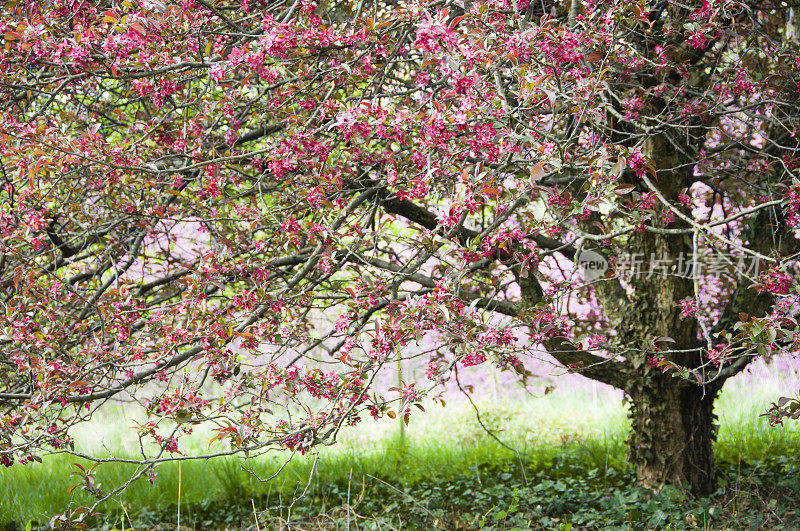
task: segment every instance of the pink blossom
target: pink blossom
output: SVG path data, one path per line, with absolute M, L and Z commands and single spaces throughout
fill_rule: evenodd
M 640 116 L 639 110 L 644 109 L 644 103 L 639 95 L 635 95 L 627 98 L 622 101 L 622 105 L 626 110 L 624 117 L 627 120 L 637 120 Z
M 220 62 L 219 62 L 212 65 L 209 70 L 209 74 L 214 81 L 218 83 L 222 81 L 225 76 L 225 72 L 224 65 Z
M 785 273 L 777 269 L 772 269 L 763 275 L 760 284 L 755 287 L 760 292 L 766 292 L 782 295 L 790 293 L 793 283 L 792 279 Z
M 682 309 L 681 315 L 684 317 L 691 317 L 699 315 L 699 310 L 696 299 L 691 298 L 687 298 L 679 301 L 681 305 Z
M 730 345 L 726 344 L 718 344 L 713 346 L 711 351 L 709 351 L 708 355 L 709 359 L 714 365 L 718 367 L 722 365 L 727 361 L 731 351 Z
M 486 361 L 485 355 L 481 352 L 476 350 L 470 352 L 463 358 L 461 362 L 464 367 L 479 365 Z
M 648 161 L 647 158 L 638 148 L 630 149 L 627 159 L 627 164 L 636 174 L 640 178 L 644 176 L 647 172 L 648 167 L 647 165 Z
M 704 49 L 707 42 L 707 38 L 702 32 L 696 31 L 688 32 L 688 38 L 687 40 L 692 47 L 700 49 Z
M 650 192 L 642 194 L 639 205 L 639 210 L 648 210 L 653 208 L 655 204 L 655 192 Z
M 607 340 L 606 336 L 599 334 L 591 334 L 586 340 L 586 347 L 584 348 L 591 350 L 597 348 L 601 344 L 606 342 Z
M 416 383 L 412 383 L 404 386 L 400 390 L 401 396 L 403 400 L 407 405 L 413 403 L 418 402 L 420 398 L 419 392 L 416 388 Z

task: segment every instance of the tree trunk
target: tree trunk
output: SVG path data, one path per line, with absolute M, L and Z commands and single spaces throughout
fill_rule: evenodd
M 716 417 L 713 412 L 713 404 L 719 388 L 703 388 L 689 384 L 684 380 L 663 374 L 655 374 L 637 381 L 628 391 L 631 401 L 629 416 L 632 422 L 632 429 L 628 444 L 629 461 L 636 467 L 637 480 L 643 487 L 658 488 L 666 484 L 677 485 L 688 484 L 695 495 L 707 495 L 715 490 L 713 445 L 717 434 Z

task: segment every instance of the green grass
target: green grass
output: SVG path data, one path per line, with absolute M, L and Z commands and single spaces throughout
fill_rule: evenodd
M 592 488 L 610 488 L 629 477 L 624 460 L 624 447 L 628 426 L 624 405 L 611 393 L 592 394 L 571 391 L 509 403 L 480 403 L 481 419 L 511 451 L 485 433 L 469 404 L 429 406 L 427 413 L 416 415 L 401 442 L 397 421 L 366 421 L 359 427 L 343 434 L 337 446 L 322 449 L 306 502 L 323 510 L 334 510 L 334 501 L 344 501 L 344 485 L 348 486 L 347 504 L 366 483 L 382 488 L 385 499 L 397 494 L 380 481 L 400 491 L 429 484 L 431 492 L 442 485 L 472 482 L 481 486 L 498 481 L 492 475 L 509 474 L 517 478 L 520 488 L 529 488 L 539 473 L 539 481 L 573 481 L 577 475 L 585 480 L 591 475 Z M 142 478 L 100 509 L 109 514 L 120 514 L 123 507 L 135 520 L 155 514 L 177 513 L 179 465 L 182 512 L 187 515 L 206 513 L 218 505 L 244 507 L 252 519 L 253 503 L 259 511 L 270 505 L 284 505 L 305 488 L 313 465 L 310 457 L 296 457 L 274 481 L 262 482 L 255 476 L 268 477 L 284 462 L 286 454 L 274 453 L 244 462 L 236 458 L 161 464 L 152 483 Z M 722 394 L 717 407 L 721 425 L 717 453 L 732 478 L 750 473 L 752 463 L 772 462 L 776 466 L 785 465 L 799 453 L 800 435 L 797 424 L 771 429 L 759 415 L 780 391 L 765 388 L 762 392 L 734 388 Z M 71 464 L 84 462 L 68 455 L 47 456 L 43 463 L 0 470 L 0 522 L 44 522 L 70 505 L 92 505 L 92 497 L 76 488 L 70 495 L 66 490 L 78 480 L 68 475 L 77 469 Z M 77 447 L 98 456 L 126 456 L 132 446 L 130 420 L 110 411 L 76 434 Z M 115 487 L 129 478 L 133 467 L 119 463 L 104 463 L 97 468 L 97 477 L 104 491 Z M 196 455 L 204 451 L 212 434 L 199 428 L 182 449 Z M 328 502 L 320 492 L 331 492 L 332 484 L 340 495 Z M 399 501 L 417 508 L 413 501 L 400 496 Z M 256 474 L 244 471 L 243 464 Z

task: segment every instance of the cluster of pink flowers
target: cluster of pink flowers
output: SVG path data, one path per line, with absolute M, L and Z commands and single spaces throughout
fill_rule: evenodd
M 479 337 L 479 344 L 486 347 L 501 347 L 513 345 L 517 341 L 517 337 L 511 334 L 508 330 L 493 325 L 488 327 L 486 331 Z
M 308 450 L 302 444 L 304 438 L 302 433 L 287 435 L 296 428 L 286 420 L 281 419 L 276 422 L 275 428 L 276 434 L 288 434 L 282 436 L 281 441 L 286 448 L 293 451 L 299 449 L 301 453 L 305 453 Z
M 173 436 L 169 437 L 165 437 L 160 435 L 156 433 L 152 433 L 152 437 L 166 452 L 176 454 L 183 454 L 179 451 L 179 447 L 177 438 Z
M 593 334 L 586 338 L 585 343 L 585 348 L 589 350 L 596 349 L 600 345 L 607 341 L 607 337 L 603 335 L 599 334 Z
M 760 284 L 755 287 L 760 292 L 767 292 L 779 295 L 785 295 L 790 293 L 793 283 L 792 279 L 785 273 L 777 269 L 771 269 L 762 276 Z
M 715 11 L 714 4 L 718 0 L 703 0 L 703 3 L 701 7 L 693 12 L 690 17 L 690 20 L 694 21 L 697 20 L 707 20 L 711 19 Z
M 572 200 L 568 193 L 560 194 L 553 190 L 548 194 L 547 199 L 548 203 L 554 207 L 563 210 L 561 211 L 568 209 L 572 202 Z
M 644 103 L 641 97 L 637 94 L 628 97 L 621 102 L 626 111 L 624 117 L 625 120 L 633 121 L 639 119 L 641 110 L 644 109 Z
M 709 107 L 707 102 L 695 98 L 684 103 L 680 109 L 679 113 L 682 118 L 697 117 L 702 117 L 707 115 Z M 698 162 L 702 161 L 704 157 L 703 150 L 698 153 L 697 158 Z
M 543 308 L 541 309 L 534 309 L 531 323 L 533 332 L 530 338 L 534 341 L 541 342 L 547 339 L 564 335 L 567 328 L 567 317 L 555 312 L 550 309 Z
M 420 400 L 420 396 L 419 392 L 416 388 L 416 383 L 412 383 L 404 385 L 400 390 L 401 396 L 404 403 L 410 405 L 419 401 Z
M 480 208 L 481 204 L 472 196 L 464 198 L 456 198 L 447 209 L 447 213 L 442 222 L 443 225 L 449 228 L 454 228 L 465 209 L 468 212 L 475 212 Z
M 753 82 L 749 80 L 744 72 L 740 71 L 737 75 L 734 81 L 734 84 L 732 88 L 732 92 L 737 95 L 748 95 L 752 94 L 756 91 L 757 85 Z
M 627 159 L 627 164 L 636 174 L 640 178 L 644 176 L 647 172 L 648 167 L 647 166 L 648 161 L 646 156 L 638 148 L 630 149 Z
M 687 31 L 687 40 L 691 47 L 700 49 L 704 49 L 706 45 L 708 40 L 706 36 L 702 32 L 698 31 Z
M 446 10 L 441 10 L 434 16 L 426 12 L 421 16 L 416 29 L 416 39 L 414 45 L 415 48 L 420 49 L 427 54 L 434 54 L 443 47 L 446 49 L 453 49 L 458 47 L 458 36 L 454 30 L 456 25 L 448 24 L 448 16 L 449 12 Z
M 486 357 L 484 353 L 478 350 L 472 350 L 463 357 L 461 362 L 464 367 L 479 365 L 486 361 Z
M 732 350 L 730 344 L 718 344 L 713 346 L 711 350 L 708 354 L 709 359 L 715 366 L 719 367 L 724 364 L 728 360 Z
M 341 332 L 347 330 L 352 322 L 353 320 L 353 315 L 349 310 L 342 313 L 337 320 L 335 324 L 334 328 L 337 332 Z
M 800 193 L 795 188 L 786 193 L 786 198 L 789 202 L 788 206 L 787 223 L 790 227 L 800 227 Z
M 189 389 L 182 391 L 176 389 L 171 393 L 162 395 L 158 400 L 147 400 L 146 405 L 147 409 L 159 414 L 171 415 L 181 409 L 195 408 L 200 409 L 208 405 L 208 401 L 200 397 L 197 391 Z
M 653 208 L 655 204 L 655 192 L 650 192 L 642 194 L 639 203 L 639 210 L 648 210 Z
M 509 227 L 507 226 L 500 229 L 489 238 L 485 239 L 481 245 L 482 255 L 485 257 L 493 256 L 500 257 L 511 252 L 510 249 L 512 243 L 524 240 L 524 235 L 518 227 Z
M 694 317 L 699 315 L 699 310 L 697 300 L 692 298 L 687 298 L 679 301 L 681 305 L 682 309 L 681 315 L 684 317 Z
M 307 392 L 315 398 L 325 398 L 331 400 L 336 400 L 341 384 L 341 378 L 335 372 L 331 372 L 327 375 L 318 370 L 309 370 L 301 378 L 301 382 Z
M 398 342 L 388 334 L 384 333 L 379 333 L 370 340 L 370 346 L 369 353 L 370 357 L 377 361 L 384 361 L 394 352 Z

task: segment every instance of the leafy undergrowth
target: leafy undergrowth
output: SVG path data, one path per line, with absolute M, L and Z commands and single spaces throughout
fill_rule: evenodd
M 757 414 L 765 410 L 763 401 L 755 403 L 754 392 L 725 394 L 717 407 L 722 424 L 717 448 L 719 492 L 701 501 L 671 487 L 655 493 L 632 487 L 632 472 L 624 462 L 626 427 L 623 406 L 606 399 L 597 402 L 606 409 L 587 411 L 592 397 L 547 397 L 513 407 L 494 405 L 481 413 L 481 424 L 467 411 L 430 409 L 402 439 L 388 434 L 397 424 L 378 425 L 380 437 L 359 436 L 321 454 L 310 484 L 311 459 L 295 458 L 276 479 L 263 483 L 257 479 L 271 476 L 282 463 L 282 456 L 269 455 L 248 462 L 249 471 L 242 471 L 240 459 L 196 460 L 161 465 L 154 483 L 137 481 L 120 497 L 101 506 L 105 514 L 90 522 L 94 529 L 132 529 L 127 514 L 135 529 L 176 530 L 178 513 L 175 501 L 181 499 L 181 528 L 203 530 L 336 529 L 800 529 L 795 500 L 800 499 L 800 436 L 796 425 L 770 429 Z M 0 531 L 10 519 L 23 522 L 8 529 L 25 529 L 29 519 L 43 523 L 68 505 L 92 505 L 93 497 L 77 488 L 67 495 L 68 487 L 77 481 L 63 471 L 74 472 L 74 457 L 57 455 L 27 466 L 0 471 Z M 97 468 L 97 479 L 106 492 L 130 478 L 131 470 L 123 463 L 105 463 Z M 484 426 L 527 455 L 515 455 L 486 434 Z M 113 440 L 103 442 L 104 447 L 122 446 Z M 308 492 L 289 508 L 308 485 Z
M 622 467 L 587 468 L 586 456 L 577 444 L 549 462 L 535 464 L 518 458 L 468 467 L 454 474 L 447 471 L 405 483 L 396 475 L 382 477 L 351 474 L 339 481 L 328 483 L 312 483 L 301 499 L 297 500 L 307 486 L 299 483 L 294 497 L 283 492 L 252 499 L 243 497 L 189 504 L 181 508 L 181 529 L 257 530 L 276 529 L 500 529 L 799 529 L 800 521 L 796 501 L 800 495 L 800 479 L 795 458 L 777 455 L 764 462 L 719 463 L 719 490 L 709 498 L 695 499 L 679 488 L 668 487 L 656 492 L 634 487 L 631 482 L 632 472 Z M 133 521 L 110 514 L 95 520 L 92 529 L 177 529 L 177 511 L 174 506 L 157 513 L 146 511 L 128 513 Z

